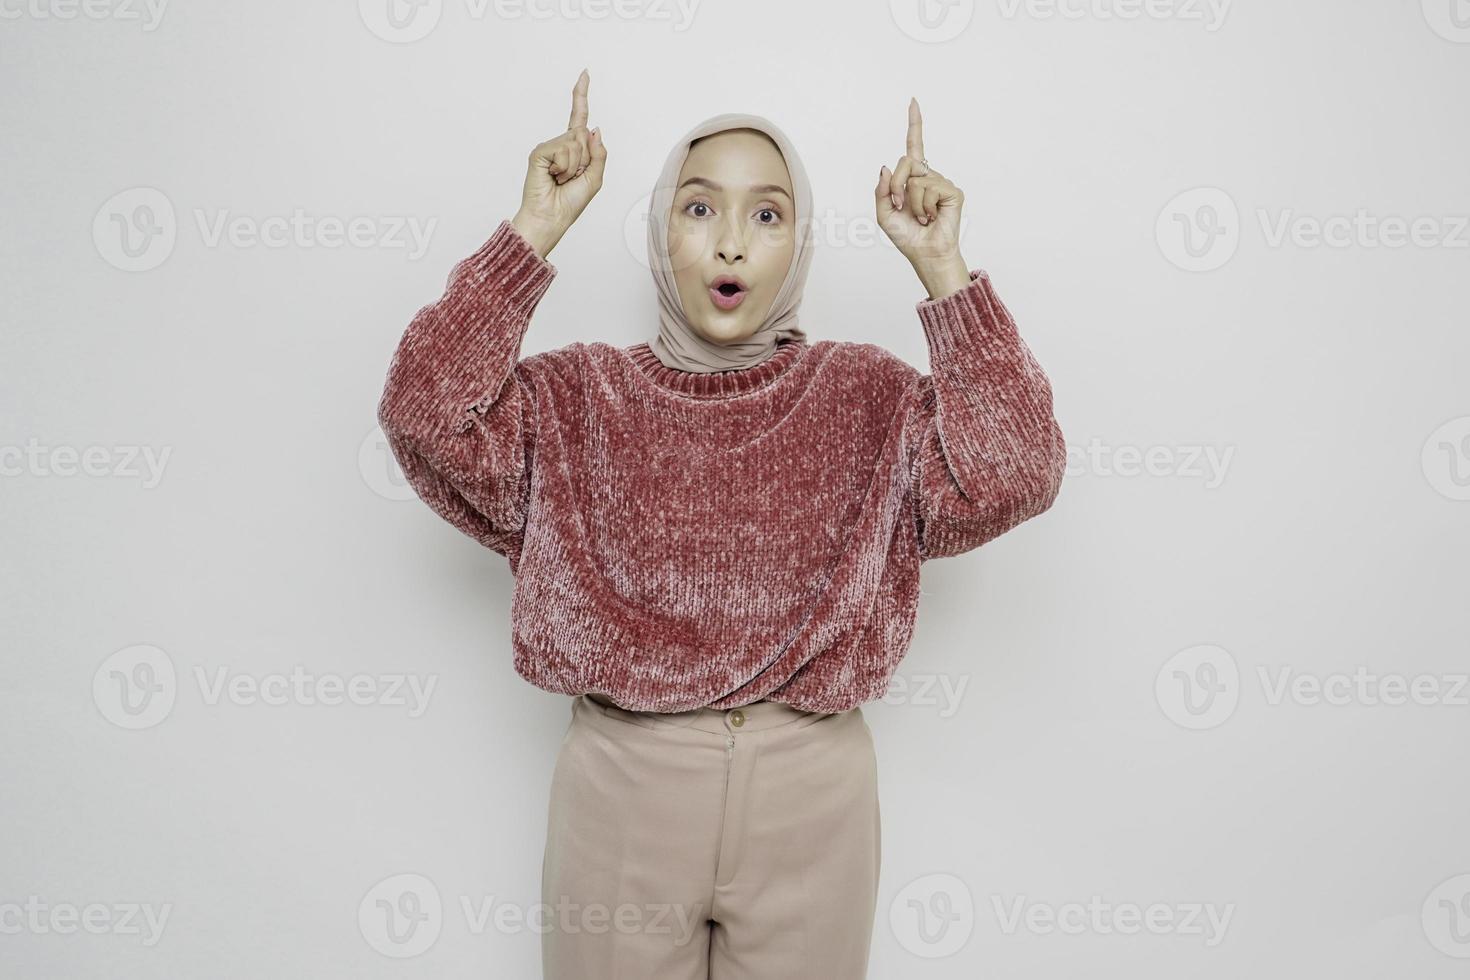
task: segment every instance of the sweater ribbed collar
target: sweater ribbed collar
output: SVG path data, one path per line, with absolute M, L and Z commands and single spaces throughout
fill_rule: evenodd
M 779 344 L 767 358 L 753 367 L 715 372 L 692 372 L 666 366 L 646 342 L 627 348 L 628 353 L 640 371 L 656 385 L 676 394 L 694 398 L 724 398 L 747 393 L 772 384 L 800 361 L 811 345 L 804 341 L 786 341 Z

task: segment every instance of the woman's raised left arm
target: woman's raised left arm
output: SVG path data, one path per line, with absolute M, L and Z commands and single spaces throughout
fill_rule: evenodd
M 1066 465 L 1066 442 L 1053 413 L 1052 388 L 985 271 L 976 269 L 968 286 L 942 297 L 918 302 L 917 311 L 928 342 L 931 372 L 918 378 L 918 395 L 905 425 L 906 443 L 912 454 L 911 478 L 921 559 L 950 556 L 972 550 L 1049 508 L 1059 492 Z
M 967 552 L 1049 508 L 1059 491 L 1066 464 L 1066 443 L 1054 416 L 1051 386 L 983 269 L 969 269 L 958 249 L 958 227 L 964 192 L 930 166 L 924 156 L 922 120 L 916 99 L 909 104 L 906 151 L 892 171 L 883 166 L 874 195 L 878 224 L 912 265 L 930 297 L 915 306 L 929 346 L 931 373 L 920 377 L 903 430 L 912 463 L 911 481 L 920 554 L 924 559 Z

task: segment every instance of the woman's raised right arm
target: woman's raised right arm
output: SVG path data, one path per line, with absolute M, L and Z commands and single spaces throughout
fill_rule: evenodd
M 536 146 L 529 155 L 520 211 L 501 224 L 477 251 L 454 267 L 441 298 L 417 312 L 397 347 L 378 409 L 378 420 L 406 477 L 420 498 L 455 527 L 517 563 L 529 501 L 530 471 L 535 446 L 536 418 L 533 394 L 517 368 L 522 341 L 535 308 L 557 273 L 546 257 L 601 187 L 607 155 L 598 130 L 587 130 L 589 75 L 584 69 L 573 89 L 570 122 L 565 132 Z
M 437 513 L 465 533 L 503 555 L 518 550 L 529 492 L 528 459 L 534 448 L 534 404 L 515 368 L 533 311 L 557 272 L 508 221 L 503 221 L 480 248 L 453 268 L 442 296 L 416 313 L 396 348 L 378 408 L 378 420 L 412 489 Z

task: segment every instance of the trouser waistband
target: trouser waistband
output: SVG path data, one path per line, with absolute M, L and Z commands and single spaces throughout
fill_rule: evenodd
M 687 728 L 720 734 L 731 734 L 750 731 L 761 731 L 797 723 L 810 723 L 829 717 L 832 713 L 801 710 L 782 702 L 763 700 L 731 709 L 703 707 L 681 712 L 636 711 L 622 707 L 600 692 L 589 692 L 581 696 L 589 706 L 609 716 L 653 729 L 668 728 Z

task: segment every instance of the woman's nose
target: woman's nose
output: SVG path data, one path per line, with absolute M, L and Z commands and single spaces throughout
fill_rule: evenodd
M 744 258 L 745 250 L 745 244 L 740 235 L 738 226 L 728 223 L 722 224 L 720 237 L 717 243 L 717 254 L 722 260 L 729 262 Z

